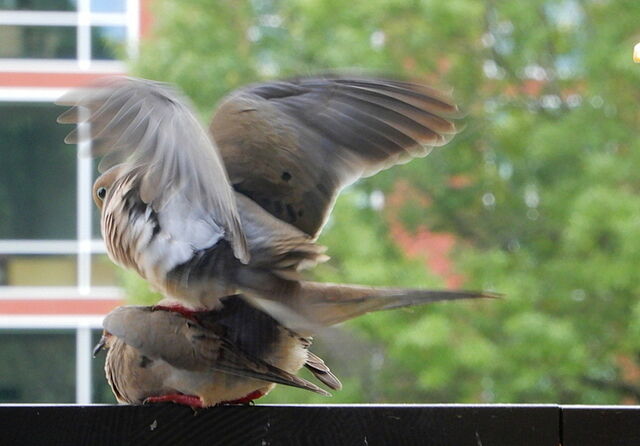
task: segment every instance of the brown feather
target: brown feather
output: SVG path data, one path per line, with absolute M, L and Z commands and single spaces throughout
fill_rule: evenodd
M 316 378 L 333 390 L 342 390 L 342 384 L 336 376 L 331 371 L 321 358 L 309 351 L 307 360 L 305 367 L 313 373 Z
M 459 114 L 457 108 L 445 94 L 426 86 L 396 80 L 376 78 L 327 76 L 253 85 L 233 93 L 218 107 L 209 128 L 219 147 L 234 187 L 275 216 L 293 225 L 315 238 L 324 224 L 339 191 L 353 181 L 414 157 L 425 156 L 431 147 L 444 145 L 457 132 L 453 121 Z
M 152 359 L 161 359 L 174 367 L 191 372 L 202 372 L 217 370 L 229 374 L 306 389 L 319 394 L 328 395 L 325 391 L 307 381 L 268 363 L 261 359 L 250 356 L 240 350 L 210 326 L 206 329 L 194 322 L 188 320 L 178 313 L 167 311 L 155 311 L 150 307 L 127 306 L 117 308 L 106 317 L 103 324 L 106 331 L 117 337 L 126 344 Z

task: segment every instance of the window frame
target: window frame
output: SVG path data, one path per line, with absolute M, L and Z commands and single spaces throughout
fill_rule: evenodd
M 93 239 L 93 233 L 92 210 L 94 205 L 92 196 L 93 176 L 93 162 L 90 157 L 80 155 L 84 153 L 90 153 L 90 140 L 77 144 L 76 181 L 76 238 L 72 239 L 45 240 L 39 239 L 0 239 L 0 255 L 76 255 L 76 285 L 72 288 L 78 296 L 89 296 L 112 290 L 115 287 L 99 287 L 91 285 L 92 255 L 106 254 L 106 248 L 102 239 Z M 71 89 L 68 88 L 0 88 L 0 104 L 7 102 L 18 102 L 47 104 L 52 103 Z M 17 286 L 0 286 L 0 297 L 13 293 L 15 288 L 24 288 Z M 57 294 L 54 286 L 42 287 L 40 294 L 47 296 L 51 294 Z M 81 123 L 79 129 L 80 133 L 88 130 Z
M 113 13 L 91 12 L 91 0 L 78 0 L 76 11 L 42 11 L 20 10 L 6 10 L 0 11 L 0 26 L 6 25 L 25 26 L 71 26 L 76 28 L 76 59 L 48 59 L 4 58 L 0 59 L 0 72 L 72 72 L 76 71 L 89 72 L 120 73 L 125 71 L 125 64 L 121 61 L 92 59 L 91 48 L 91 28 L 99 26 L 120 26 L 125 28 L 127 53 L 130 58 L 136 57 L 140 33 L 140 0 L 126 0 L 124 12 Z
M 31 315 L 23 316 L 6 316 L 0 315 L 0 333 L 5 330 L 23 330 L 31 332 L 39 330 L 71 330 L 75 332 L 76 377 L 75 396 L 75 404 L 91 404 L 93 400 L 92 363 L 92 330 L 101 330 L 103 316 L 35 316 Z
M 92 158 L 78 155 L 76 163 L 76 210 L 76 229 L 75 238 L 53 240 L 23 239 L 0 239 L 0 254 L 16 255 L 77 255 L 77 278 L 74 286 L 0 286 L 0 300 L 59 299 L 83 301 L 89 299 L 123 300 L 123 290 L 116 286 L 92 286 L 92 262 L 95 255 L 102 255 L 107 252 L 102 238 L 94 238 L 92 215 L 93 206 L 92 189 L 94 171 Z M 121 26 L 125 28 L 127 53 L 129 58 L 136 58 L 141 30 L 141 0 L 126 0 L 124 11 L 115 13 L 91 12 L 91 0 L 77 0 L 77 11 L 0 10 L 0 25 L 69 26 L 76 27 L 76 59 L 0 59 L 0 72 L 18 77 L 27 73 L 37 73 L 45 76 L 52 73 L 75 74 L 122 74 L 127 72 L 125 63 L 118 60 L 103 60 L 91 59 L 91 29 L 96 26 Z M 102 329 L 103 314 L 65 315 L 0 314 L 0 334 L 7 330 L 73 330 L 75 334 L 76 376 L 76 388 L 75 403 L 88 404 L 94 402 L 92 372 L 93 331 Z M 48 106 L 72 88 L 29 86 L 0 86 L 0 105 L 5 102 L 40 103 Z M 78 154 L 89 151 L 90 142 L 77 145 Z

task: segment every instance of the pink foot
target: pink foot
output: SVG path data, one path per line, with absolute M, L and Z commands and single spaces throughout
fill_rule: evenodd
M 198 396 L 179 394 L 170 394 L 166 395 L 156 396 L 149 397 L 144 400 L 144 404 L 151 403 L 155 403 L 170 402 L 183 405 L 189 406 L 193 408 L 202 408 L 203 406 L 202 400 Z
M 191 320 L 195 322 L 195 314 L 199 313 L 202 310 L 196 310 L 188 308 L 179 304 L 172 304 L 170 305 L 156 305 L 152 307 L 153 311 L 157 311 L 159 310 L 164 311 L 168 311 L 178 313 Z
M 246 404 L 260 398 L 265 395 L 265 393 L 259 390 L 257 390 L 237 400 L 220 402 L 220 404 Z

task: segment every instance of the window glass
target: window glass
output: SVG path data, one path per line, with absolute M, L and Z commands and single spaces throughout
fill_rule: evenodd
M 68 26 L 33 26 L 11 25 L 0 26 L 0 58 L 20 58 L 75 59 L 77 46 L 76 41 L 76 27 Z
M 77 8 L 77 0 L 0 0 L 0 10 L 27 10 L 50 11 L 75 11 Z
M 71 330 L 57 331 L 40 330 L 36 331 L 24 330 L 0 330 L 0 403 L 75 403 L 75 332 Z
M 72 126 L 64 126 L 56 123 L 56 118 L 64 109 L 48 104 L 16 103 L 0 103 L 0 176 L 0 239 L 73 239 L 76 235 L 76 148 L 63 143 L 64 136 L 71 130 Z
M 111 60 L 118 59 L 119 53 L 123 48 L 126 38 L 126 27 L 120 26 L 102 26 L 91 28 L 92 59 L 105 60 Z
M 92 256 L 91 278 L 93 286 L 115 286 L 119 284 L 118 275 L 119 268 L 110 260 L 106 254 Z
M 125 12 L 126 0 L 91 0 L 91 12 L 108 12 L 110 13 Z
M 77 257 L 74 255 L 0 255 L 0 285 L 13 286 L 75 286 L 77 274 Z

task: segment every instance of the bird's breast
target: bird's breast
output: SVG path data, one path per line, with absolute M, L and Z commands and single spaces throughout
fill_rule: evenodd
M 225 286 L 217 287 L 210 280 L 216 276 L 215 268 L 211 268 L 212 261 L 221 256 L 214 255 L 224 233 L 200 208 L 189 204 L 187 200 L 179 195 L 172 196 L 162 207 L 162 211 L 156 212 L 151 206 L 141 200 L 134 183 L 123 181 L 115 184 L 109 199 L 102 208 L 101 228 L 109 256 L 114 262 L 126 268 L 134 270 L 159 290 L 173 297 L 197 303 L 212 294 L 221 295 L 234 294 Z M 204 287 L 199 285 L 202 277 L 206 277 L 209 283 Z M 202 272 L 203 258 L 209 259 L 203 264 L 210 270 Z M 171 273 L 180 269 L 181 275 Z M 198 266 L 199 270 L 192 268 Z
M 165 383 L 165 387 L 174 389 L 187 395 L 194 395 L 200 397 L 205 408 L 219 403 L 239 400 L 252 393 L 257 390 L 266 395 L 275 385 L 275 384 L 250 378 L 242 377 L 220 372 L 193 372 L 174 368 L 171 374 L 167 379 Z

